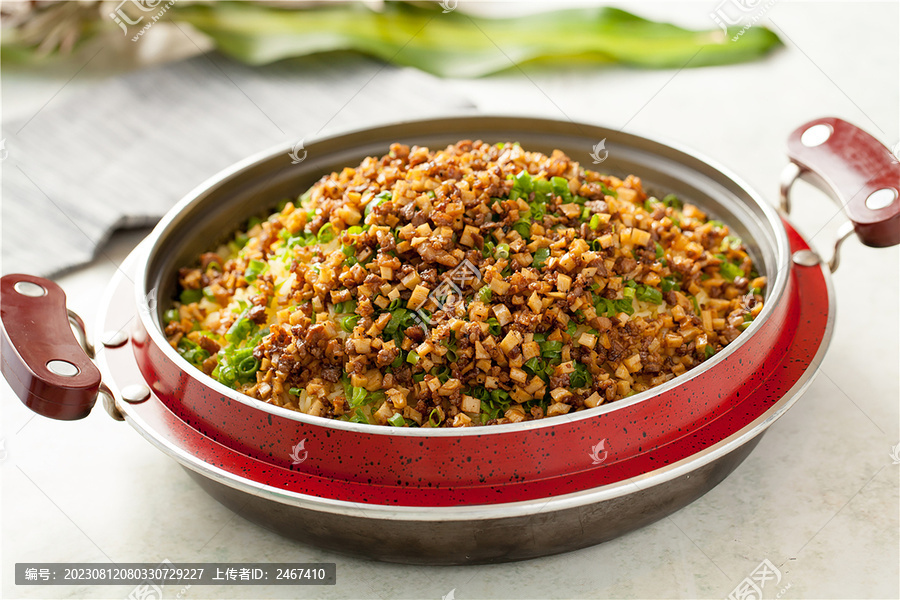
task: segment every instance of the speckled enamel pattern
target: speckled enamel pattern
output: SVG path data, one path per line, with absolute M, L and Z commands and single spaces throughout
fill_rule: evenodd
M 147 402 L 123 406 L 126 416 L 138 416 L 159 441 L 171 444 L 226 472 L 258 484 L 324 498 L 385 505 L 436 506 L 492 504 L 543 498 L 589 489 L 640 475 L 683 459 L 733 434 L 766 412 L 809 369 L 825 333 L 830 307 L 823 268 L 793 266 L 783 301 L 742 347 L 705 372 L 667 391 L 633 403 L 622 402 L 589 411 L 586 418 L 557 417 L 512 430 L 500 426 L 470 430 L 459 436 L 394 435 L 389 428 L 366 427 L 364 432 L 335 429 L 333 420 L 313 418 L 314 424 L 296 421 L 287 410 L 278 415 L 224 396 L 207 385 L 212 381 L 185 362 L 170 360 L 139 327 L 133 331 L 129 344 L 104 350 L 101 357 L 118 388 L 144 380 L 155 392 Z M 124 277 L 106 312 L 106 328 L 117 329 L 127 322 L 135 326 L 132 284 Z M 785 221 L 792 252 L 809 246 Z M 606 456 L 597 465 L 590 451 L 604 439 Z M 291 451 L 304 439 L 305 460 L 296 464 Z

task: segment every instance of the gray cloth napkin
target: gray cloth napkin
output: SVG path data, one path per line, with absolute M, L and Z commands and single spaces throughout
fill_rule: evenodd
M 111 78 L 55 106 L 52 102 L 31 118 L 2 124 L 8 153 L 2 165 L 2 271 L 55 276 L 93 259 L 114 229 L 152 225 L 190 189 L 237 160 L 278 143 L 392 121 L 467 112 L 474 107 L 468 100 L 447 93 L 440 80 L 415 70 L 394 67 L 365 57 L 327 54 L 254 69 L 212 54 Z

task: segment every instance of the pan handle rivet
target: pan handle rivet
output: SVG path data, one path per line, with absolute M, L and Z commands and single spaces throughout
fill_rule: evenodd
M 867 198 L 865 203 L 867 208 L 873 211 L 879 210 L 890 206 L 898 196 L 897 191 L 891 188 L 882 188 L 871 193 Z
M 65 377 L 73 377 L 79 374 L 79 369 L 73 364 L 64 360 L 51 360 L 46 365 L 48 370 L 57 375 Z
M 826 142 L 831 137 L 833 130 L 831 126 L 825 123 L 819 123 L 809 128 L 805 131 L 803 133 L 800 140 L 803 145 L 809 147 L 816 147 Z
M 134 384 L 124 387 L 121 391 L 122 398 L 129 403 L 139 403 L 148 399 L 150 395 L 150 390 L 146 385 L 140 384 Z
M 121 330 L 115 331 L 111 330 L 105 332 L 103 335 L 102 342 L 105 347 L 115 348 L 123 345 L 127 342 L 128 338 L 127 334 Z
M 810 267 L 819 264 L 820 260 L 818 255 L 810 250 L 803 249 L 805 250 L 800 250 L 793 253 L 792 258 L 793 262 L 798 265 Z
M 30 281 L 19 281 L 14 286 L 15 291 L 22 295 L 30 297 L 40 297 L 46 295 L 48 291 L 43 287 Z

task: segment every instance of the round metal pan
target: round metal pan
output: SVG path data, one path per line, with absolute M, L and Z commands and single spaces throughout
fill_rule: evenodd
M 53 314 L 45 336 L 60 338 L 54 358 L 75 361 L 67 321 L 58 308 L 61 290 L 29 276 L 7 276 L 2 280 L 3 308 L 4 373 L 25 403 L 45 415 L 71 419 L 86 415 L 100 391 L 109 396 L 108 409 L 182 464 L 213 495 L 248 518 L 285 535 L 328 548 L 384 560 L 428 564 L 454 564 L 516 560 L 571 550 L 607 540 L 677 510 L 717 484 L 747 456 L 770 424 L 792 405 L 809 383 L 830 338 L 835 308 L 827 269 L 788 222 L 737 177 L 707 159 L 674 146 L 600 127 L 539 119 L 466 117 L 400 124 L 364 130 L 308 143 L 306 160 L 293 165 L 288 146 L 252 157 L 199 186 L 172 210 L 126 262 L 130 278 L 116 276 L 102 305 L 98 336 L 111 342 L 96 361 L 103 378 L 86 364 L 69 388 L 39 364 L 43 359 L 17 353 L 22 334 L 14 326 L 24 313 Z M 385 153 L 392 142 L 438 147 L 461 140 L 518 141 L 526 148 L 548 152 L 557 148 L 590 167 L 592 146 L 605 138 L 609 156 L 598 169 L 615 175 L 638 174 L 651 194 L 674 192 L 730 226 L 747 244 L 760 272 L 769 278 L 765 308 L 746 332 L 713 359 L 662 386 L 609 405 L 535 422 L 474 428 L 428 430 L 385 428 L 312 417 L 258 402 L 222 386 L 181 359 L 168 344 L 160 328 L 160 315 L 174 295 L 177 269 L 230 234 L 249 218 L 299 194 L 325 173 L 358 163 L 364 156 Z M 836 119 L 821 119 L 804 125 L 788 139 L 793 176 L 816 173 L 816 181 L 844 204 L 861 240 L 873 246 L 898 242 L 897 168 L 886 148 L 850 124 Z M 45 288 L 44 300 L 23 295 L 14 287 L 29 281 Z M 829 129 L 822 142 L 805 144 L 803 134 L 822 125 Z M 893 191 L 893 201 L 876 209 L 866 200 Z M 857 151 L 841 157 L 848 144 Z

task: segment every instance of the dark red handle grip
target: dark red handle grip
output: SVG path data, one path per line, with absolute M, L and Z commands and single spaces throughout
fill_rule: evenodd
M 800 167 L 802 175 L 830 195 L 840 204 L 851 221 L 860 240 L 868 246 L 879 247 L 891 246 L 900 243 L 900 163 L 887 147 L 863 130 L 839 118 L 827 117 L 808 122 L 793 132 L 788 139 L 788 153 L 791 160 Z
M 75 420 L 87 416 L 96 401 L 101 381 L 101 374 L 76 340 L 69 323 L 64 292 L 57 284 L 42 278 L 19 274 L 0 277 L 0 353 L 2 357 L 2 373 L 22 402 L 37 414 L 60 420 Z

